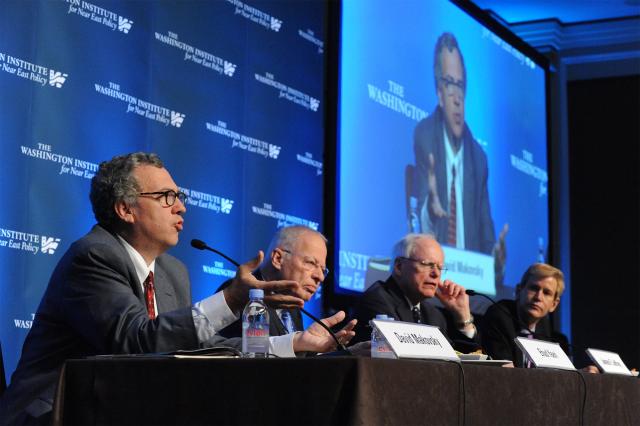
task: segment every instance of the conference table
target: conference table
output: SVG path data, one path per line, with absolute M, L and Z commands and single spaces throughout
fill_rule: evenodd
M 54 424 L 65 425 L 414 425 L 640 425 L 640 380 L 635 377 L 543 369 L 520 369 L 432 360 L 402 360 L 353 357 L 314 357 L 290 359 L 184 358 L 153 356 L 131 356 L 127 357 L 103 357 L 67 361 L 60 379 L 54 414 Z

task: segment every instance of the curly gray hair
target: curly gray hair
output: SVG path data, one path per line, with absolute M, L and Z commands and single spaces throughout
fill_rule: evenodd
M 105 227 L 111 227 L 119 223 L 119 219 L 115 212 L 114 207 L 118 202 L 123 201 L 129 205 L 134 205 L 137 199 L 137 195 L 140 190 L 140 186 L 133 174 L 135 168 L 142 165 L 149 165 L 161 168 L 165 166 L 159 157 L 153 153 L 137 152 L 114 157 L 109 161 L 105 161 L 100 164 L 98 171 L 92 179 L 91 184 L 90 199 L 94 215 L 98 223 Z

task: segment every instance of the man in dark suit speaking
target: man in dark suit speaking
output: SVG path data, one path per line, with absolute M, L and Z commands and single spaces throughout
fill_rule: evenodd
M 21 358 L 7 390 L 0 401 L 0 424 L 49 424 L 55 387 L 65 359 L 101 354 L 126 354 L 164 352 L 210 346 L 221 342 L 239 347 L 239 340 L 229 341 L 215 334 L 236 319 L 248 299 L 249 288 L 263 288 L 268 295 L 265 300 L 274 306 L 286 308 L 303 306 L 302 287 L 295 281 L 266 282 L 257 280 L 250 272 L 262 261 L 263 253 L 240 267 L 231 285 L 225 290 L 192 305 L 189 278 L 185 265 L 165 252 L 176 244 L 184 222 L 185 198 L 156 154 L 134 153 L 103 162 L 92 180 L 90 198 L 97 224 L 88 234 L 71 245 L 54 270 L 23 347 Z M 335 348 L 332 338 L 320 327 L 311 326 L 306 332 L 271 338 L 271 346 L 277 355 L 291 356 L 298 351 L 329 351 Z M 353 334 L 348 327 L 338 333 L 338 338 L 345 344 Z M 324 320 L 330 327 L 344 318 L 344 312 Z
M 414 150 L 416 162 L 416 178 L 415 183 L 420 213 L 421 232 L 433 233 L 440 243 L 453 247 L 494 255 L 496 263 L 496 271 L 500 276 L 504 263 L 504 238 L 508 228 L 506 224 L 500 235 L 500 243 L 496 244 L 494 225 L 491 214 L 488 189 L 488 171 L 486 154 L 475 139 L 465 121 L 465 100 L 467 84 L 467 75 L 463 57 L 454 34 L 443 32 L 436 44 L 434 58 L 434 74 L 438 105 L 432 114 L 418 123 L 414 133 Z

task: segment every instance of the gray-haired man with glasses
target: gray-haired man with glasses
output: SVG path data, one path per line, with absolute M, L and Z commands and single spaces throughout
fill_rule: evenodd
M 357 312 L 356 341 L 369 340 L 371 331 L 367 326 L 370 320 L 378 314 L 385 314 L 399 321 L 412 322 L 438 326 L 444 334 L 454 341 L 454 347 L 462 351 L 468 351 L 479 346 L 479 340 L 470 310 L 468 296 L 462 286 L 443 278 L 445 271 L 443 250 L 433 236 L 425 234 L 409 234 L 394 245 L 392 257 L 393 261 L 391 275 L 386 281 L 377 281 L 366 290 L 360 301 Z M 448 311 L 453 327 L 449 327 L 445 314 L 428 301 L 433 297 L 437 298 Z
M 260 280 L 284 280 L 297 282 L 302 288 L 301 296 L 305 302 L 312 298 L 324 280 L 328 275 L 329 271 L 326 266 L 327 246 L 327 240 L 321 233 L 305 226 L 290 226 L 279 229 L 272 238 L 268 248 L 267 255 L 258 269 L 252 273 Z M 270 309 L 270 335 L 276 336 L 302 330 L 303 328 L 301 312 L 298 308 L 276 309 Z M 229 338 L 241 336 L 241 325 L 239 320 L 223 330 L 219 333 Z M 220 287 L 223 289 L 230 285 L 231 281 L 227 281 Z

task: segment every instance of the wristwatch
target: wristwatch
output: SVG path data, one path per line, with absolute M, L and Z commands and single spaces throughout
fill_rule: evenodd
M 466 326 L 474 323 L 474 318 L 471 314 L 469 318 L 463 322 L 458 322 L 457 325 L 461 328 L 465 328 Z

